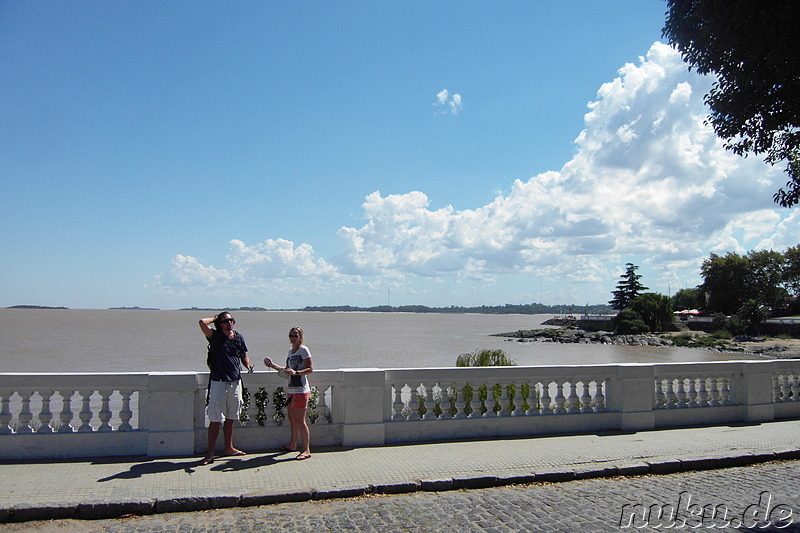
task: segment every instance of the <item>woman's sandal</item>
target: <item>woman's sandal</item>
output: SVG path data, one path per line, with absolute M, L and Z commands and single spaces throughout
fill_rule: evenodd
M 294 459 L 299 460 L 303 460 L 307 459 L 311 457 L 311 454 L 309 453 L 301 453 Z

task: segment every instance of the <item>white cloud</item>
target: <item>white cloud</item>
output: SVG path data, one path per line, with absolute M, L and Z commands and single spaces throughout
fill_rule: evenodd
M 557 277 L 572 271 L 577 257 L 590 256 L 599 260 L 582 264 L 584 279 L 607 279 L 610 268 L 636 255 L 657 270 L 696 268 L 711 248 L 744 249 L 759 242 L 768 243 L 783 219 L 771 203 L 771 194 L 783 174 L 754 158 L 744 159 L 728 153 L 704 121 L 707 112 L 702 100 L 713 80 L 689 72 L 674 49 L 656 42 L 637 65 L 628 64 L 619 69 L 619 77 L 601 86 L 585 117 L 586 127 L 576 139 L 577 153 L 561 170 L 514 182 L 509 193 L 476 210 L 454 211 L 451 207 L 430 212 L 427 198 L 421 191 L 384 198 L 377 192 L 369 196 L 363 207 L 367 223 L 361 228 L 342 228 L 338 234 L 343 253 L 337 262 L 344 272 L 367 274 L 390 272 L 434 276 L 469 270 L 472 277 L 489 277 L 508 272 L 546 271 Z M 439 102 L 448 101 L 446 90 L 439 94 Z
M 624 64 L 615 79 L 601 86 L 585 117 L 585 128 L 577 135 L 575 156 L 560 169 L 513 182 L 508 192 L 475 209 L 457 210 L 450 206 L 432 210 L 426 193 L 419 191 L 383 196 L 378 190 L 364 198 L 362 226 L 340 228 L 336 235 L 341 252 L 329 261 L 316 257 L 311 246 L 278 239 L 251 246 L 232 240 L 225 270 L 201 265 L 195 258 L 177 255 L 169 270 L 156 280 L 164 289 L 217 284 L 277 288 L 284 278 L 304 280 L 322 292 L 336 290 L 346 283 L 366 283 L 383 278 L 401 284 L 423 279 L 489 285 L 508 273 L 601 287 L 592 302 L 608 300 L 608 280 L 618 278 L 619 266 L 630 260 L 655 275 L 646 284 L 699 282 L 698 267 L 710 252 L 740 251 L 769 246 L 779 250 L 796 244 L 800 228 L 800 214 L 775 209 L 771 193 L 784 183 L 783 173 L 754 158 L 744 159 L 727 152 L 705 121 L 707 111 L 702 101 L 713 80 L 688 71 L 675 49 L 657 42 L 637 64 Z M 456 114 L 461 108 L 461 97 L 444 90 L 437 94 L 435 106 L 443 112 Z
M 155 285 L 168 292 L 179 291 L 186 288 L 193 288 L 197 286 L 213 286 L 224 285 L 230 282 L 232 276 L 225 270 L 203 265 L 196 258 L 179 254 L 173 259 L 169 268 L 166 272 L 155 277 Z
M 457 93 L 451 95 L 447 89 L 445 89 L 436 94 L 436 101 L 433 105 L 437 108 L 437 114 L 445 114 L 458 115 L 462 108 L 462 96 Z

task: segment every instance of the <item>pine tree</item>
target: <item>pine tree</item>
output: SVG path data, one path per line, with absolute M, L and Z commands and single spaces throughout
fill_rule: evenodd
M 616 289 L 611 294 L 615 297 L 609 303 L 613 309 L 620 311 L 630 307 L 631 302 L 639 296 L 644 291 L 649 288 L 640 283 L 641 276 L 635 272 L 639 267 L 630 263 L 626 263 L 626 272 L 622 275 L 620 280 L 617 284 Z

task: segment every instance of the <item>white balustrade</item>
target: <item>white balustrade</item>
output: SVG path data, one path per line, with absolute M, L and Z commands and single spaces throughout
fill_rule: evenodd
M 724 375 L 706 376 L 691 376 L 659 377 L 655 379 L 655 409 L 671 409 L 728 406 L 735 403 L 732 397 L 733 392 L 730 387 L 734 375 L 729 373 Z
M 313 445 L 347 446 L 374 445 L 433 440 L 617 430 L 641 430 L 682 425 L 765 421 L 783 418 L 800 418 L 800 363 L 790 360 L 699 363 L 519 367 L 317 370 L 311 377 L 313 392 L 308 413 Z M 108 455 L 187 455 L 205 453 L 206 437 L 205 396 L 209 375 L 187 372 L 141 374 L 0 374 L 0 457 L 14 459 Z M 273 372 L 257 372 L 245 378 L 250 400 L 236 432 L 237 446 L 257 450 L 284 444 L 289 429 L 279 392 L 287 382 Z

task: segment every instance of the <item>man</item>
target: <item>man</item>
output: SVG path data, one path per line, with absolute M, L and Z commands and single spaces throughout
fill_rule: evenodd
M 210 422 L 208 430 L 208 450 L 202 465 L 213 464 L 215 447 L 221 424 L 223 429 L 224 441 L 224 454 L 230 456 L 246 455 L 243 451 L 233 448 L 233 426 L 242 404 L 242 392 L 240 362 L 249 370 L 253 369 L 248 356 L 244 337 L 234 330 L 235 321 L 229 312 L 225 311 L 213 317 L 204 318 L 199 321 L 200 328 L 209 341 L 211 354 L 210 361 L 210 385 L 207 412 Z

